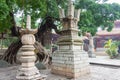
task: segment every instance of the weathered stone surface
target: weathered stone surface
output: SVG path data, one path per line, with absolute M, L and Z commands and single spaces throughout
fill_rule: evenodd
M 65 76 L 72 78 L 74 78 L 78 77 L 82 75 L 86 75 L 86 74 L 90 73 L 88 60 L 88 55 L 87 53 L 83 51 L 83 43 L 82 39 L 78 36 L 78 30 L 77 25 L 78 21 L 79 11 L 75 11 L 75 16 L 74 13 L 74 8 L 73 3 L 69 0 L 68 11 L 68 13 L 66 17 L 65 18 L 61 18 L 61 19 L 63 26 L 63 30 L 61 31 L 61 35 L 59 39 L 58 40 L 57 45 L 58 43 L 58 50 L 53 53 L 52 58 L 52 67 L 51 72 L 55 74 L 57 74 Z
M 89 48 L 88 53 L 89 57 L 94 58 L 96 57 L 94 47 L 93 41 L 93 37 L 91 36 L 89 36 Z
M 51 70 L 53 74 L 56 74 L 68 77 L 73 78 L 77 78 L 84 75 L 91 73 L 90 72 L 89 68 L 76 69 L 72 69 L 68 67 L 63 67 L 65 68 L 57 67 L 59 68 L 55 68 Z
M 40 62 L 38 63 L 35 64 L 35 65 L 39 70 L 44 69 L 46 69 L 46 66 Z
M 33 34 L 26 34 L 24 35 L 23 35 L 21 39 L 22 43 L 22 44 L 31 45 L 29 44 L 34 44 L 35 42 L 35 38 Z
M 21 32 L 22 37 L 21 40 L 23 45 L 19 52 L 21 53 L 18 54 L 18 58 L 21 63 L 21 65 L 16 76 L 16 79 L 19 80 L 45 80 L 45 77 L 41 76 L 41 75 L 38 69 L 36 68 L 35 63 L 36 57 L 34 52 L 34 48 L 35 49 L 33 45 L 35 42 L 35 38 L 33 34 L 35 32 L 33 29 L 33 32 L 30 28 L 29 26 L 27 30 L 20 30 L 24 32 Z M 30 26 L 30 24 L 27 25 Z
M 19 52 L 20 59 L 19 57 L 19 59 L 22 64 L 20 68 L 19 69 L 18 73 L 16 77 L 16 79 L 21 80 L 36 80 L 41 78 L 42 80 L 42 78 L 39 71 L 35 66 L 35 59 L 36 61 L 35 53 L 31 50 L 33 49 L 29 49 L 29 44 L 25 49 L 21 49 L 21 56 Z M 31 47 L 31 44 L 30 47 L 30 48 L 35 48 L 33 46 Z M 24 48 L 23 46 L 22 48 Z
M 10 64 L 3 60 L 0 60 L 0 68 L 3 68 L 11 66 Z
M 61 75 L 66 76 L 72 77 L 76 78 L 74 77 L 80 77 L 78 76 L 84 75 L 90 73 L 89 69 L 88 65 L 89 67 L 88 59 L 88 57 L 87 53 L 80 50 L 67 51 L 67 50 L 65 51 L 60 50 L 56 51 L 53 55 L 52 60 L 53 58 L 52 62 L 53 60 L 52 69 L 52 73 Z

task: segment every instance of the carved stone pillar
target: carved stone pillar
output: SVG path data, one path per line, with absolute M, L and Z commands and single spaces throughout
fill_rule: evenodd
M 93 37 L 91 35 L 89 38 L 89 48 L 88 53 L 89 57 L 94 58 L 96 57 L 95 52 L 94 46 Z

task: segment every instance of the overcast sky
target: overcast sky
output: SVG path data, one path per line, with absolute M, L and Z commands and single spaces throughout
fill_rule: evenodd
M 116 2 L 114 3 L 119 3 L 120 5 L 120 0 L 110 0 L 107 2 L 111 3 Z

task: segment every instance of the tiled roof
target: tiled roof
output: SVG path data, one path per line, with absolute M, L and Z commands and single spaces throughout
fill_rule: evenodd
M 107 30 L 102 30 L 97 32 L 96 35 L 113 35 L 120 34 L 120 28 L 113 28 L 112 31 L 108 32 Z

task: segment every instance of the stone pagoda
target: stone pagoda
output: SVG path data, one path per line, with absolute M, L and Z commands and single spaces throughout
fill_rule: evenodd
M 80 12 L 80 10 L 75 10 L 73 4 L 71 0 L 69 1 L 68 2 L 68 10 L 66 15 L 65 17 L 64 9 L 61 9 L 60 7 L 59 12 L 60 17 L 63 27 L 63 28 L 61 32 L 61 35 L 57 42 L 58 46 L 58 50 L 53 53 L 52 58 L 52 65 L 51 72 L 54 74 L 62 75 L 67 77 L 70 78 L 76 78 L 82 76 L 80 75 L 85 75 L 89 73 L 90 73 L 89 65 L 88 60 L 88 54 L 84 51 L 83 50 L 83 43 L 82 39 L 78 36 L 78 28 L 77 24 L 79 20 Z
M 21 29 L 20 34 L 21 32 L 21 41 L 23 45 L 21 49 L 20 48 L 20 53 L 18 53 L 19 59 L 19 60 L 21 63 L 21 65 L 17 73 L 16 78 L 18 80 L 45 80 L 45 78 L 46 76 L 43 77 L 40 73 L 38 69 L 36 68 L 35 63 L 36 57 L 34 51 L 35 48 L 34 48 L 33 44 L 35 43 L 35 39 L 34 35 L 37 31 L 37 29 L 31 29 L 31 19 L 29 15 L 27 17 L 27 29 Z

